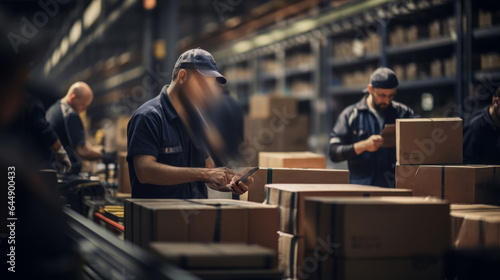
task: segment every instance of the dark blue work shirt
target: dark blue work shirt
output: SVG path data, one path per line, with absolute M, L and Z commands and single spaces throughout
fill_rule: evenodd
M 489 106 L 487 108 L 474 112 L 469 121 L 465 124 L 463 132 L 463 151 L 464 163 L 469 164 L 485 164 L 500 165 L 500 129 L 494 122 L 489 112 Z
M 83 124 L 78 114 L 69 104 L 61 102 L 61 100 L 59 100 L 49 108 L 46 113 L 46 118 L 53 128 L 63 146 L 67 152 L 72 165 L 71 169 L 68 174 L 77 174 L 81 171 L 82 163 L 74 151 L 77 146 L 85 145 L 85 137 Z
M 165 177 L 165 184 L 161 185 L 143 184 L 139 182 L 136 174 L 133 160 L 133 156 L 142 154 L 154 156 L 157 162 L 171 166 L 182 167 L 204 168 L 207 157 L 206 153 L 202 150 L 196 147 L 189 137 L 185 127 L 174 107 L 166 91 L 167 87 L 166 85 L 159 95 L 143 104 L 133 115 L 127 126 L 128 150 L 127 159 L 129 166 L 129 171 L 133 198 L 175 198 L 180 199 L 203 198 L 207 198 L 207 193 L 206 184 L 201 181 L 175 185 L 169 184 L 169 178 Z
M 369 109 L 366 100 L 369 95 L 365 95 L 359 102 L 347 107 L 340 115 L 330 135 L 330 139 L 329 156 L 332 161 L 339 161 L 348 160 L 349 177 L 349 182 L 353 184 L 370 185 L 384 187 L 395 187 L 395 174 L 396 152 L 394 147 L 390 148 L 380 148 L 375 152 L 370 152 L 366 151 L 357 156 L 354 150 L 354 143 L 367 139 L 372 135 L 380 135 L 382 130 L 376 117 Z M 392 101 L 390 106 L 385 111 L 385 117 L 384 126 L 387 124 L 394 124 L 396 119 L 403 118 L 415 117 L 413 110 L 398 102 Z

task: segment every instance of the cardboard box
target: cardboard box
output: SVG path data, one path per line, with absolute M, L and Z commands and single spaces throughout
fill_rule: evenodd
M 304 260 L 305 252 L 305 241 L 303 237 L 298 237 L 291 234 L 285 233 L 278 231 L 278 268 L 284 271 L 283 279 L 296 279 L 297 275 L 297 270 L 300 265 L 297 261 L 300 260 Z
M 288 183 L 292 183 L 299 184 L 303 183 L 316 184 L 349 184 L 349 170 L 318 169 L 309 169 L 287 168 L 260 168 L 253 176 L 254 181 L 249 188 L 248 192 L 240 197 L 240 200 L 246 200 L 261 203 L 265 201 L 266 197 L 266 191 L 265 184 Z
M 435 39 L 441 37 L 441 21 L 436 19 L 436 20 L 431 21 L 428 28 L 429 30 L 429 38 L 431 39 Z
M 165 199 L 154 199 L 134 198 L 129 198 L 124 200 L 124 226 L 125 230 L 124 235 L 125 240 L 127 240 L 137 244 L 139 243 L 141 230 L 140 225 L 140 215 L 141 203 L 165 203 Z M 181 200 L 174 200 L 172 199 L 167 202 L 178 201 L 183 201 Z
M 318 168 L 322 169 L 326 168 L 326 157 L 321 154 L 317 154 L 310 152 L 259 152 L 259 166 L 265 167 L 278 168 Z
M 227 243 L 180 243 L 158 242 L 152 242 L 150 246 L 149 250 L 161 259 L 165 261 L 187 270 L 198 269 L 239 269 L 250 268 L 271 269 L 276 267 L 276 251 L 253 244 Z
M 442 77 L 442 72 L 443 74 L 442 68 L 442 64 L 441 60 L 437 59 L 431 61 L 430 69 L 431 68 L 430 72 L 430 76 L 433 78 L 438 78 Z
M 400 258 L 383 258 L 361 259 L 345 259 L 333 257 L 329 257 L 322 261 L 315 258 L 314 252 L 308 252 L 305 257 L 322 269 L 313 270 L 304 268 L 299 268 L 298 273 L 298 279 L 317 280 L 341 280 L 360 279 L 381 280 L 394 279 L 417 280 L 425 279 L 428 280 L 439 280 L 444 279 L 444 262 L 442 257 L 434 256 L 424 256 Z M 314 263 L 313 260 L 319 260 Z
M 500 247 L 500 206 L 481 204 L 452 204 L 450 207 L 452 243 L 458 248 L 472 248 L 495 247 Z
M 349 184 L 268 184 L 266 187 L 267 196 L 266 197 L 266 204 L 279 205 L 279 230 L 283 232 L 293 234 L 302 238 L 305 233 L 304 225 L 305 221 L 305 199 L 312 196 L 335 197 L 341 197 L 356 196 L 360 197 L 377 196 L 411 196 L 411 190 L 397 189 L 368 186 Z
M 146 202 L 134 202 L 133 213 L 133 241 L 146 248 L 151 241 L 184 242 L 212 242 L 257 244 L 277 251 L 277 241 L 278 211 L 276 206 L 259 204 L 251 202 L 223 199 L 212 199 L 172 200 L 166 199 L 162 201 Z
M 500 248 L 500 211 L 489 211 L 487 212 L 483 212 L 471 213 L 464 216 L 454 244 L 457 249 L 486 248 Z
M 296 98 L 290 97 L 280 96 L 258 95 L 251 95 L 249 102 L 249 114 L 250 118 L 269 118 L 277 116 L 296 116 L 298 113 L 297 106 L 297 102 Z
M 298 115 L 288 118 L 273 117 L 269 118 L 251 118 L 248 116 L 245 117 L 244 126 L 244 142 L 242 146 L 242 150 L 244 154 L 244 159 L 248 166 L 254 166 L 258 164 L 258 153 L 262 151 L 271 151 L 275 152 L 282 151 L 303 151 L 308 149 L 309 126 L 309 117 L 306 115 Z
M 412 119 L 396 119 L 396 159 L 399 164 L 461 164 L 463 157 L 463 150 L 462 119 L 458 118 L 432 118 L 427 119 L 421 118 L 416 118 Z
M 306 250 L 318 250 L 326 252 L 335 257 L 350 258 L 390 258 L 409 257 L 419 255 L 432 255 L 441 256 L 451 246 L 450 237 L 450 226 L 449 203 L 438 199 L 429 199 L 413 197 L 386 197 L 354 198 L 310 197 L 305 200 L 305 223 L 301 225 L 305 230 Z
M 397 46 L 405 44 L 405 30 L 403 26 L 395 26 L 395 27 L 393 31 L 389 33 L 389 45 L 392 46 Z
M 430 196 L 447 200 L 451 203 L 498 203 L 500 200 L 500 187 L 495 182 L 495 167 L 486 165 L 396 165 L 396 188 L 412 189 L 414 196 Z
M 456 57 L 455 55 L 447 59 L 444 60 L 445 72 L 445 76 L 447 77 L 451 77 L 456 75 Z
M 118 187 L 117 191 L 121 193 L 131 193 L 131 186 L 129 174 L 129 168 L 127 160 L 126 161 L 127 152 L 119 152 L 118 155 Z

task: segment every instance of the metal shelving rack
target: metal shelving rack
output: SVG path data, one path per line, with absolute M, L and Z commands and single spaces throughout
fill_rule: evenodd
M 212 51 L 218 62 L 224 68 L 242 60 L 256 61 L 256 74 L 252 79 L 256 90 L 245 95 L 268 93 L 261 90 L 264 83 L 275 80 L 279 91 L 287 96 L 287 79 L 292 75 L 311 75 L 310 80 L 313 84 L 314 94 L 306 100 L 310 100 L 312 150 L 324 153 L 327 146 L 328 134 L 339 111 L 333 111 L 331 103 L 334 99 L 351 98 L 356 95 L 359 99 L 366 84 L 343 86 L 333 79 L 334 73 L 340 73 L 368 65 L 391 66 L 391 62 L 401 59 L 406 60 L 425 58 L 430 53 L 456 55 L 455 76 L 429 77 L 420 77 L 410 80 L 401 80 L 398 97 L 405 98 L 405 92 L 424 92 L 437 88 L 439 93 L 445 92 L 455 103 L 457 108 L 461 108 L 465 98 L 470 96 L 470 84 L 481 79 L 498 80 L 500 72 L 473 71 L 471 41 L 490 40 L 500 35 L 500 26 L 480 29 L 471 27 L 473 16 L 470 8 L 492 0 L 475 1 L 467 0 L 427 0 L 423 1 L 405 0 L 396 1 L 386 0 L 370 0 L 368 1 L 355 1 L 335 9 L 326 8 L 317 15 L 306 18 L 283 27 L 272 28 L 255 35 L 255 40 L 248 39 L 244 42 L 233 42 Z M 429 39 L 421 38 L 418 41 L 398 46 L 389 46 L 388 38 L 391 29 L 398 20 L 403 21 L 408 17 L 432 14 L 434 8 L 438 9 L 442 16 L 454 17 L 456 34 Z M 378 32 L 380 39 L 380 50 L 356 57 L 332 58 L 332 48 L 341 37 L 352 36 L 361 28 L 375 24 L 379 27 Z M 316 65 L 306 69 L 286 69 L 287 50 L 309 43 Z M 283 72 L 275 76 L 260 72 L 258 67 L 264 56 L 274 55 Z M 280 32 L 282 35 L 262 46 L 256 39 Z M 244 43 L 246 47 L 240 50 L 234 46 Z M 460 27 L 467 22 L 465 30 Z M 457 115 L 461 115 L 461 110 L 456 110 Z

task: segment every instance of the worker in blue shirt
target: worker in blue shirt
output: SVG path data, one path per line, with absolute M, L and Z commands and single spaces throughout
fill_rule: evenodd
M 493 95 L 491 105 L 478 111 L 474 112 L 470 119 L 465 124 L 463 132 L 463 151 L 464 163 L 471 164 L 483 164 L 500 165 L 500 86 Z
M 207 108 L 206 104 L 218 94 L 222 94 L 221 84 L 226 84 L 226 78 L 218 72 L 215 60 L 209 52 L 198 48 L 189 50 L 180 55 L 174 67 L 171 84 L 164 86 L 159 95 L 143 104 L 133 115 L 127 126 L 128 149 L 127 160 L 129 164 L 129 171 L 133 198 L 178 198 L 182 199 L 197 198 L 207 198 L 207 186 L 215 190 L 241 195 L 248 190 L 248 186 L 254 180 L 250 177 L 246 184 L 242 182 L 235 184 L 240 175 L 225 167 L 215 168 L 214 162 L 192 132 L 193 126 L 197 127 L 197 122 L 193 122 L 193 112 Z
M 394 147 L 382 147 L 383 139 L 380 134 L 386 124 L 394 124 L 396 119 L 414 117 L 414 111 L 403 104 L 393 101 L 399 83 L 395 74 L 390 68 L 380 67 L 373 72 L 366 90 L 368 94 L 362 97 L 360 101 L 344 109 L 338 118 L 330 135 L 329 152 L 329 158 L 334 162 L 348 161 L 348 166 L 351 184 L 358 184 L 385 187 L 395 187 L 395 171 L 396 153 Z

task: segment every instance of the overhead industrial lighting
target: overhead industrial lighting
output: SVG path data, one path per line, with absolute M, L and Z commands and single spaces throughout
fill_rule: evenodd
M 65 54 L 67 53 L 69 46 L 69 41 L 67 36 L 63 38 L 60 45 L 61 56 L 67 55 Z
M 51 62 L 49 59 L 45 65 L 44 70 L 44 75 L 47 76 L 48 76 L 49 73 L 51 69 L 51 65 L 50 62 Z
M 69 37 L 70 44 L 73 45 L 78 41 L 81 36 L 82 32 L 82 25 L 80 20 L 79 20 L 75 22 L 70 30 Z
M 83 24 L 85 29 L 88 29 L 94 23 L 101 13 L 102 7 L 102 1 L 100 0 L 93 0 L 86 9 L 83 15 Z
M 155 8 L 156 6 L 156 0 L 143 0 L 143 6 L 145 10 L 151 10 Z
M 56 66 L 58 64 L 60 57 L 60 52 L 59 48 L 56 48 L 53 53 L 52 56 L 51 61 L 53 66 Z

